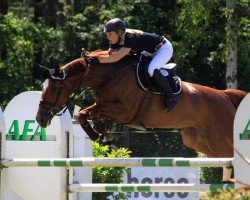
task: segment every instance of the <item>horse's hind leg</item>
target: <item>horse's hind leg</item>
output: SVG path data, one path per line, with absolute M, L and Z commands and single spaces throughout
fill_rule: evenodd
M 183 128 L 181 134 L 182 134 L 182 138 L 184 145 L 188 147 L 204 154 L 210 157 L 213 157 L 214 155 L 214 153 L 208 148 L 207 144 L 206 139 L 201 131 L 202 130 L 200 130 L 196 128 L 190 127 L 188 128 Z
M 220 124 L 218 120 L 217 124 L 213 124 L 213 126 L 209 126 L 206 131 L 206 136 L 205 134 L 207 144 L 209 149 L 215 154 L 215 157 L 233 157 L 233 132 L 232 134 L 233 127 L 229 127 L 229 125 L 226 127 L 220 126 Z
M 211 151 L 207 143 L 206 139 L 202 133 L 202 132 L 197 129 L 193 128 L 183 128 L 182 131 L 182 135 L 183 143 L 190 148 L 191 148 L 199 152 L 201 152 L 210 157 L 218 157 L 218 155 L 213 152 L 215 151 Z M 222 181 L 226 182 L 231 179 L 232 173 L 232 167 L 223 167 L 223 177 Z
M 207 128 L 206 135 L 207 133 L 206 138 L 208 146 L 212 151 L 216 153 L 216 157 L 233 157 L 233 135 L 232 130 L 233 128 L 231 124 L 223 127 L 219 122 L 221 121 L 217 120 L 217 124 L 214 124 L 214 126 L 211 126 Z M 226 182 L 227 181 L 231 179 L 232 173 L 232 167 L 223 167 L 223 178 L 222 180 Z

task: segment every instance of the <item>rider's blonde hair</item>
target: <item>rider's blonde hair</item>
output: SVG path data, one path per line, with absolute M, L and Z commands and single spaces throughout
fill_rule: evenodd
M 117 34 L 121 36 L 125 33 L 129 33 L 134 34 L 138 37 L 142 35 L 143 33 L 143 31 L 135 29 L 122 29 L 124 30 L 119 30 L 115 31 Z
M 126 32 L 129 33 L 135 34 L 135 35 L 139 37 L 140 36 L 143 34 L 143 31 L 135 29 L 126 29 Z

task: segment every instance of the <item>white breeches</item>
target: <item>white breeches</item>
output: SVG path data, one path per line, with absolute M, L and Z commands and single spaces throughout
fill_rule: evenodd
M 159 69 L 163 67 L 171 58 L 173 54 L 173 47 L 171 43 L 167 40 L 167 41 L 161 48 L 157 50 L 152 60 L 149 65 L 148 70 L 149 75 L 152 77 L 155 69 Z

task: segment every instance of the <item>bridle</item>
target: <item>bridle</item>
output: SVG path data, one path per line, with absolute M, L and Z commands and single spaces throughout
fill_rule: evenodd
M 87 72 L 82 75 L 79 83 L 77 87 L 73 90 L 73 94 L 69 99 L 67 103 L 60 107 L 57 106 L 58 101 L 61 95 L 63 88 L 64 88 L 68 91 L 69 95 L 72 93 L 64 83 L 65 80 L 67 76 L 66 74 L 63 78 L 55 78 L 60 81 L 59 88 L 57 91 L 56 98 L 54 102 L 52 102 L 45 100 L 41 100 L 39 104 L 40 106 L 45 107 L 45 111 L 47 107 L 48 108 L 50 109 L 46 112 L 52 117 L 56 116 L 60 116 L 63 115 L 66 111 L 71 101 L 75 98 L 75 94 L 77 90 L 79 90 L 83 82 L 83 78 L 86 74 Z M 64 71 L 63 73 L 65 73 Z M 55 79 L 54 77 L 53 79 Z
M 56 115 L 56 116 L 60 116 L 65 113 L 68 106 L 74 95 L 71 97 L 70 98 L 66 104 L 61 107 L 58 107 L 57 104 L 62 92 L 63 88 L 64 88 L 68 91 L 69 95 L 71 92 L 64 84 L 64 79 L 63 79 L 59 81 L 61 82 L 60 83 L 57 91 L 56 98 L 54 102 L 52 102 L 45 100 L 41 100 L 39 105 L 43 107 L 49 108 L 47 114 L 51 115 L 52 117 Z M 60 113 L 58 112 L 63 111 Z

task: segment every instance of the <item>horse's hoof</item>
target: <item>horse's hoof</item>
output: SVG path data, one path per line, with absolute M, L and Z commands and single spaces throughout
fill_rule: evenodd
M 107 141 L 112 141 L 113 139 L 113 135 L 111 133 L 107 133 L 106 135 L 105 133 L 105 137 Z

